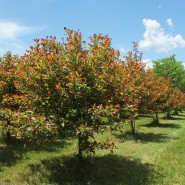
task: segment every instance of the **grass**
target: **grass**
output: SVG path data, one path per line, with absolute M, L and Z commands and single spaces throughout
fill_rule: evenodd
M 180 115 L 167 119 L 163 119 L 164 115 L 160 115 L 161 124 L 157 127 L 151 124 L 152 120 L 151 116 L 142 116 L 137 118 L 136 125 L 137 135 L 133 138 L 129 131 L 130 130 L 129 125 L 125 124 L 122 132 L 118 131 L 111 133 L 107 131 L 102 135 L 98 135 L 99 139 L 112 138 L 116 142 L 117 149 L 115 149 L 113 154 L 106 150 L 100 150 L 93 156 L 86 157 L 84 161 L 80 166 L 75 156 L 77 151 L 77 141 L 71 137 L 64 140 L 57 140 L 38 147 L 39 146 L 26 146 L 19 143 L 9 146 L 0 141 L 0 184 L 5 185 L 83 185 L 154 185 L 183 185 L 185 181 L 185 157 L 184 153 L 185 149 L 185 113 L 181 113 Z

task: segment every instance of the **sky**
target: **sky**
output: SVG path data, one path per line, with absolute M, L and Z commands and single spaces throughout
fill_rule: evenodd
M 148 63 L 147 65 L 151 66 L 153 61 L 170 56 L 175 54 L 177 60 L 182 62 L 185 66 L 185 26 L 184 22 L 185 18 L 185 13 L 184 9 L 185 5 L 185 0 L 0 0 L 0 56 L 3 56 L 7 51 L 11 51 L 13 54 L 24 55 L 25 52 L 29 47 L 35 45 L 33 39 L 40 38 L 44 38 L 47 36 L 56 36 L 58 41 L 65 37 L 64 28 L 65 27 L 75 30 L 80 30 L 83 36 L 84 40 L 88 40 L 88 38 L 94 34 L 99 34 L 108 35 L 112 40 L 112 47 L 119 50 L 122 58 L 132 49 L 132 43 L 136 41 L 139 45 L 139 49 L 143 54 L 143 61 Z

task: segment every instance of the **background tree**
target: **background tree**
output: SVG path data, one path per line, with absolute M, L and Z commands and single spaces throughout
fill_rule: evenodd
M 143 92 L 141 102 L 139 106 L 139 112 L 142 113 L 146 113 L 155 114 L 155 118 L 154 121 L 157 126 L 159 123 L 158 113 L 163 112 L 165 112 L 167 109 L 167 103 L 170 95 L 171 85 L 171 81 L 162 77 L 157 77 L 156 74 L 149 70 L 147 73 L 148 74 L 146 78 L 144 89 L 145 89 Z
M 181 62 L 179 62 L 175 59 L 175 55 L 173 55 L 168 58 L 158 59 L 160 60 L 154 61 L 153 70 L 156 74 L 158 76 L 163 76 L 165 78 L 171 78 L 172 82 L 174 85 L 174 86 L 178 88 L 184 92 L 185 92 L 185 71 L 184 67 Z
M 185 105 L 185 94 L 180 90 L 176 88 L 171 88 L 170 94 L 169 98 L 167 102 L 167 117 L 170 117 L 170 113 L 171 111 L 175 111 L 176 115 L 178 112 L 179 111 L 180 111 L 184 109 Z
M 138 114 L 138 109 L 141 99 L 144 89 L 146 77 L 145 65 L 142 61 L 142 53 L 139 52 L 137 43 L 133 43 L 133 51 L 129 52 L 127 56 L 125 56 L 125 61 L 121 61 L 126 75 L 122 74 L 123 85 L 123 89 L 122 93 L 124 94 L 124 101 L 125 107 L 127 114 L 127 119 L 129 119 L 131 128 L 132 134 L 135 134 L 135 118 Z

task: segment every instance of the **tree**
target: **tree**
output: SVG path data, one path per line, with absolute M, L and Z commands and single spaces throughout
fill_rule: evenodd
M 177 114 L 178 112 L 179 111 L 180 111 L 184 109 L 185 105 L 185 94 L 180 90 L 176 88 L 172 88 L 169 98 L 167 102 L 168 112 L 168 117 L 170 117 L 170 111 L 174 110 Z
M 6 135 L 8 143 L 12 141 L 12 136 L 25 141 L 31 141 L 35 140 L 40 141 L 45 137 L 45 139 L 54 134 L 50 134 L 54 129 L 52 125 L 52 120 L 46 120 L 43 115 L 34 115 L 32 110 L 30 106 L 31 102 L 27 96 L 27 95 L 18 90 L 16 82 L 18 78 L 17 73 L 17 68 L 19 64 L 20 58 L 16 55 L 14 56 L 9 52 L 2 57 L 1 56 L 0 65 L 1 65 L 0 72 L 0 111 L 2 120 L 1 125 L 2 130 Z
M 9 109 L 10 111 L 17 110 L 19 106 L 18 105 L 17 103 L 12 100 L 17 96 L 18 92 L 14 84 L 15 76 L 16 65 L 18 60 L 18 57 L 16 56 L 12 56 L 11 52 L 7 52 L 4 56 L 0 58 L 0 101 L 1 117 L 6 121 L 5 123 L 6 127 L 5 131 L 7 139 L 7 142 L 10 142 L 10 131 L 9 129 L 10 125 L 10 121 L 8 113 L 7 115 L 3 114 L 4 111 L 5 114 L 5 110 L 7 110 Z M 4 110 L 3 112 L 2 109 Z M 7 113 L 9 112 L 8 110 Z
M 160 124 L 159 123 L 158 113 L 166 111 L 168 108 L 167 103 L 169 99 L 170 94 L 172 85 L 171 86 L 171 81 L 162 77 L 157 77 L 156 74 L 149 70 L 148 69 L 144 89 L 145 89 L 143 92 L 141 102 L 139 106 L 139 112 L 142 113 L 148 113 L 155 114 L 155 118 L 154 120 L 156 125 Z
M 111 119 L 117 119 L 120 107 L 117 100 L 119 95 L 116 90 L 119 86 L 117 75 L 117 70 L 119 67 L 119 52 L 115 51 L 111 46 L 111 41 L 108 36 L 94 35 L 90 38 L 89 49 L 85 48 L 86 42 L 82 40 L 82 36 L 81 33 L 66 28 L 66 39 L 63 39 L 62 43 L 57 42 L 55 37 L 47 37 L 46 39 L 36 40 L 35 46 L 30 48 L 30 49 L 19 61 L 17 73 L 16 87 L 23 95 L 27 97 L 30 103 L 29 105 L 34 115 L 43 115 L 47 121 L 53 119 L 59 133 L 63 133 L 67 131 L 74 136 L 78 136 L 78 156 L 81 160 L 84 152 L 89 153 L 94 153 L 96 148 L 114 148 L 114 143 L 109 140 L 105 142 L 99 142 L 95 140 L 94 133 L 104 132 L 105 127 L 105 123 L 111 123 Z
M 155 72 L 157 76 L 163 76 L 165 78 L 171 78 L 172 82 L 173 83 L 175 87 L 181 89 L 184 93 L 185 91 L 185 71 L 184 67 L 181 62 L 179 62 L 175 59 L 175 55 L 173 55 L 168 58 L 164 58 L 156 61 L 154 61 L 153 71 Z
M 123 99 L 124 99 L 124 103 L 125 109 L 127 113 L 127 119 L 129 119 L 131 128 L 132 134 L 135 134 L 135 118 L 138 114 L 138 109 L 142 96 L 144 89 L 145 83 L 146 78 L 145 65 L 142 61 L 142 53 L 139 52 L 137 43 L 133 43 L 133 51 L 129 52 L 127 56 L 125 57 L 125 61 L 122 61 L 122 66 L 124 69 L 124 74 L 123 72 L 122 77 L 123 85 L 122 83 L 123 88 L 122 92 L 124 96 Z

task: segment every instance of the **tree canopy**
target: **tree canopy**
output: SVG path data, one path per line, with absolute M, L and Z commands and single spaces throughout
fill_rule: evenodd
M 114 129 L 114 122 L 117 126 L 125 121 L 129 121 L 131 127 L 132 133 L 135 133 L 135 117 L 140 113 L 151 113 L 156 115 L 160 112 L 175 110 L 182 110 L 185 106 L 185 94 L 179 89 L 184 89 L 184 68 L 181 63 L 177 62 L 174 56 L 154 62 L 154 72 L 150 70 L 146 70 L 142 58 L 142 53 L 139 52 L 137 43 L 133 43 L 133 50 L 127 54 L 122 61 L 118 52 L 111 45 L 111 40 L 107 35 L 95 34 L 91 37 L 89 43 L 83 40 L 81 32 L 68 29 L 65 28 L 66 36 L 61 43 L 56 40 L 56 37 L 48 37 L 35 40 L 35 45 L 30 47 L 22 57 L 12 56 L 10 52 L 0 59 L 0 111 L 3 122 L 0 127 L 10 138 L 10 135 L 26 142 L 42 142 L 47 141 L 52 138 L 70 135 L 78 139 L 78 155 L 80 160 L 84 153 L 90 154 L 95 153 L 96 149 L 108 149 L 112 150 L 115 146 L 113 142 L 109 139 L 102 141 L 98 141 L 96 137 L 97 133 L 103 133 L 105 129 Z
M 154 64 L 153 69 L 157 76 L 163 76 L 165 78 L 171 78 L 172 82 L 174 85 L 176 87 L 180 89 L 185 92 L 185 70 L 183 64 L 182 66 L 182 62 L 177 61 L 174 54 L 172 56 L 154 61 Z

